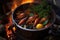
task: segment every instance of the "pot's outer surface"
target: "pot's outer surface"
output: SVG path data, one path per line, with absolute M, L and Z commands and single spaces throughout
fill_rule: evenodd
M 12 14 L 12 19 L 14 23 L 16 26 L 17 30 L 16 30 L 18 34 L 18 37 L 19 35 L 22 39 L 26 40 L 25 39 L 29 40 L 33 40 L 44 39 L 42 38 L 48 35 L 48 33 L 49 29 L 55 21 L 56 16 L 54 11 L 50 14 L 52 19 L 50 22 L 52 23 L 48 26 L 48 27 L 40 29 L 36 30 L 38 29 L 33 30 L 35 29 L 30 30 L 32 29 L 25 29 L 18 25 L 15 21 L 16 20 L 14 20 L 16 15 L 15 14 L 17 11 L 23 9 L 21 10 L 25 10 L 23 8 L 23 6 L 25 5 L 20 5 L 22 6 L 17 7 Z M 27 4 L 28 5 L 24 7 L 24 8 L 28 8 L 29 5 Z

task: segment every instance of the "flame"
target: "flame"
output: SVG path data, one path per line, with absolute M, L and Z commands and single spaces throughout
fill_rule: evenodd
M 23 0 L 18 2 L 15 0 L 14 1 L 12 5 L 11 10 L 11 11 L 15 11 L 13 10 L 20 5 L 27 3 L 31 3 L 35 1 L 33 0 Z
M 5 25 L 6 30 L 5 28 L 6 32 L 8 39 L 12 33 L 12 30 L 9 30 L 9 28 L 12 24 L 12 20 L 11 15 L 7 16 L 10 18 L 8 18 L 9 20 L 8 21 L 10 22 Z
M 22 0 L 21 2 L 17 2 L 17 0 L 13 0 L 12 6 L 11 7 L 11 11 L 14 11 L 15 8 L 22 4 L 29 3 L 31 3 L 35 1 L 33 0 Z M 12 18 L 10 14 L 9 16 L 9 23 L 5 25 L 6 31 L 8 38 L 10 37 L 10 34 L 12 34 L 12 30 L 7 29 L 13 24 L 12 22 Z M 16 29 L 16 28 L 14 27 L 12 28 L 15 33 Z
M 16 30 L 16 28 L 14 26 L 13 29 L 14 33 Z
M 12 16 L 10 14 L 9 21 L 10 25 L 14 24 L 13 23 L 12 20 Z
M 13 33 L 12 32 L 14 31 L 15 32 L 16 29 L 15 26 L 12 26 L 13 25 L 11 13 L 10 15 L 8 15 L 8 18 L 9 20 L 8 21 L 9 21 L 9 23 L 7 23 L 5 26 L 6 29 L 5 30 L 6 30 L 6 35 L 7 35 L 8 39 L 11 37 L 11 35 L 13 35 Z M 12 28 L 11 29 L 9 29 L 12 26 Z M 11 30 L 11 29 L 13 29 Z M 12 31 L 12 30 L 14 30 Z
M 15 11 L 14 10 L 17 6 L 16 2 L 13 2 L 12 6 L 11 11 Z
M 34 2 L 34 0 L 23 0 L 21 4 L 30 3 Z
M 10 37 L 10 34 L 12 34 L 12 31 L 7 29 L 10 27 L 9 24 L 7 24 L 5 25 L 6 31 L 8 38 Z

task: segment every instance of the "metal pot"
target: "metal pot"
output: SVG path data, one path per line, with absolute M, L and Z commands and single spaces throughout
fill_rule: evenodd
M 37 40 L 41 39 L 42 40 L 44 37 L 48 35 L 49 28 L 52 26 L 55 21 L 56 16 L 54 11 L 53 10 L 52 8 L 52 13 L 50 13 L 51 17 L 50 23 L 46 28 L 38 29 L 25 29 L 20 26 L 16 23 L 15 17 L 18 10 L 19 11 L 23 10 L 27 8 L 28 8 L 28 7 L 30 3 L 28 3 L 26 4 L 21 5 L 14 10 L 12 14 L 12 18 L 13 22 L 16 26 L 17 30 L 16 30 L 19 37 L 23 39 L 24 40 Z M 38 3 L 33 3 L 36 4 Z M 24 9 L 23 8 L 24 6 Z

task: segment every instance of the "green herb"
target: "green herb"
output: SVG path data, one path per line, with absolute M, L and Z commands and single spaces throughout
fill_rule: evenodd
M 30 16 L 33 16 L 33 13 L 30 13 Z
M 42 17 L 40 18 L 48 16 L 50 14 L 48 14 L 51 9 L 51 6 L 47 4 L 49 3 L 46 2 L 46 0 L 42 0 L 41 4 L 37 5 L 31 5 L 33 6 L 29 9 L 32 11 L 38 13 L 39 17 Z
M 44 23 L 43 21 L 43 25 L 45 25 L 49 22 L 48 21 L 47 19 Z

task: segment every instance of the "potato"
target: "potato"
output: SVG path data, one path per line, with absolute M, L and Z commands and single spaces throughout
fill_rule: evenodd
M 43 24 L 37 24 L 36 27 L 36 29 L 40 29 L 44 27 Z
M 48 19 L 45 17 L 41 19 L 39 23 L 42 23 Z

